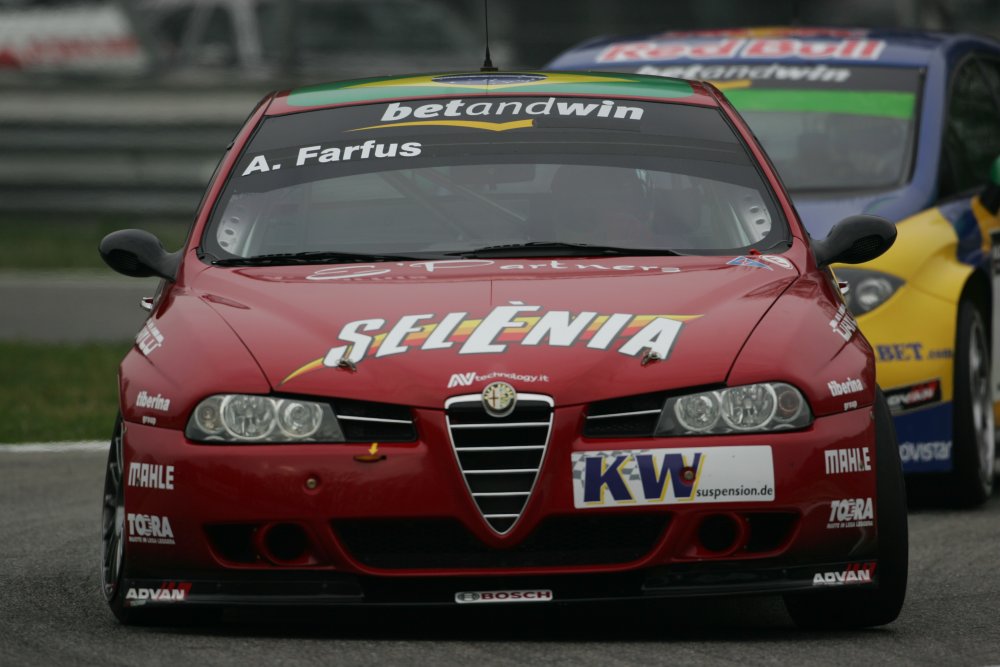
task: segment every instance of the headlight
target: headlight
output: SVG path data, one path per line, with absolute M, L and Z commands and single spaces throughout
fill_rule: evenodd
M 228 394 L 208 397 L 199 403 L 192 413 L 185 430 L 186 437 L 193 441 L 254 443 L 277 442 L 343 442 L 345 438 L 332 409 L 328 404 L 302 400 L 254 395 Z
M 848 282 L 849 290 L 845 297 L 850 311 L 856 316 L 872 311 L 887 300 L 904 284 L 903 280 L 894 276 L 880 272 L 863 269 L 851 269 L 839 268 L 835 270 L 837 278 Z
M 668 398 L 665 403 L 655 432 L 656 436 L 675 436 L 697 434 L 719 434 L 741 432 L 769 432 L 802 428 L 811 424 L 812 415 L 804 397 L 796 388 L 784 383 L 760 383 Z

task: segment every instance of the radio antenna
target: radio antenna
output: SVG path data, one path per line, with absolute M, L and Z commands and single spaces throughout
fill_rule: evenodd
M 792 8 L 790 25 L 797 26 L 801 24 L 800 13 L 800 4 L 799 0 L 791 0 Z
M 484 0 L 484 17 L 485 39 L 485 59 L 480 71 L 483 72 L 494 72 L 498 71 L 498 68 L 494 66 L 491 57 L 489 46 L 488 13 L 488 0 Z

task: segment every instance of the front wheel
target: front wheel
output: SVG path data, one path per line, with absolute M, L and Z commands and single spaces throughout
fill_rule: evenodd
M 963 299 L 960 304 L 955 348 L 954 369 L 953 469 L 946 483 L 940 485 L 946 495 L 945 500 L 952 505 L 970 507 L 984 503 L 992 494 L 994 479 L 995 443 L 990 344 L 983 317 L 978 308 L 969 300 Z
M 906 496 L 899 451 L 889 410 L 880 388 L 876 393 L 875 411 L 877 488 L 876 493 L 878 556 L 876 570 L 877 588 L 820 591 L 785 595 L 784 599 L 787 610 L 797 626 L 814 629 L 844 629 L 876 626 L 890 623 L 898 617 L 905 598 L 908 570 L 908 530 Z
M 123 421 L 120 414 L 116 420 L 115 426 L 109 449 L 104 488 L 102 515 L 102 534 L 101 569 L 103 594 L 112 612 L 121 623 L 129 623 L 132 619 L 131 610 L 124 606 L 125 592 L 121 590 L 125 561 L 125 520 L 123 466 Z
M 175 609 L 131 607 L 124 604 L 128 592 L 122 588 L 128 572 L 127 560 L 128 552 L 125 530 L 125 491 L 124 474 L 125 464 L 123 443 L 125 430 L 123 419 L 118 415 L 109 449 L 104 488 L 102 515 L 101 579 L 104 598 L 115 617 L 124 625 L 170 625 L 185 626 L 193 624 L 218 622 L 222 616 L 222 609 L 214 607 L 179 608 Z

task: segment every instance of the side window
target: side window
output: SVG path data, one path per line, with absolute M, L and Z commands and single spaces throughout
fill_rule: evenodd
M 953 80 L 944 137 L 941 183 L 941 195 L 946 196 L 987 184 L 991 164 L 1000 153 L 1000 112 L 979 63 L 970 59 L 958 70 Z
M 998 110 L 1000 110 L 1000 55 L 996 57 L 984 58 L 979 61 Z M 991 167 L 996 158 L 1000 158 L 1000 150 L 994 153 L 991 163 Z M 997 132 L 996 126 L 1000 123 L 994 123 L 994 133 Z M 998 116 L 1000 116 L 1000 111 L 998 111 Z
M 984 58 L 980 60 L 983 72 L 989 87 L 999 107 L 1000 105 L 1000 56 L 993 58 Z

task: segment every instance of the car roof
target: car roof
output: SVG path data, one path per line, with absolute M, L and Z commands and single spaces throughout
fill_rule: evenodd
M 405 100 L 485 96 L 597 96 L 627 99 L 668 101 L 701 106 L 719 106 L 718 100 L 703 83 L 663 77 L 616 73 L 538 72 L 459 72 L 359 79 L 313 85 L 276 93 L 266 111 L 266 115 L 278 115 L 339 106 Z
M 925 66 L 939 53 L 959 43 L 971 43 L 1000 54 L 1000 42 L 981 36 L 906 29 L 874 28 L 790 27 L 761 27 L 725 30 L 670 31 L 629 36 L 601 37 L 586 41 L 564 52 L 547 66 L 554 69 L 565 68 L 603 67 L 631 63 L 676 63 L 714 61 L 759 63 L 764 62 L 835 62 L 846 65 L 852 62 L 893 66 Z M 817 50 L 807 55 L 788 54 L 793 41 L 817 45 Z M 729 47 L 703 55 L 684 50 L 684 46 L 697 47 L 716 46 Z M 829 46 L 831 55 L 824 57 L 822 46 Z

